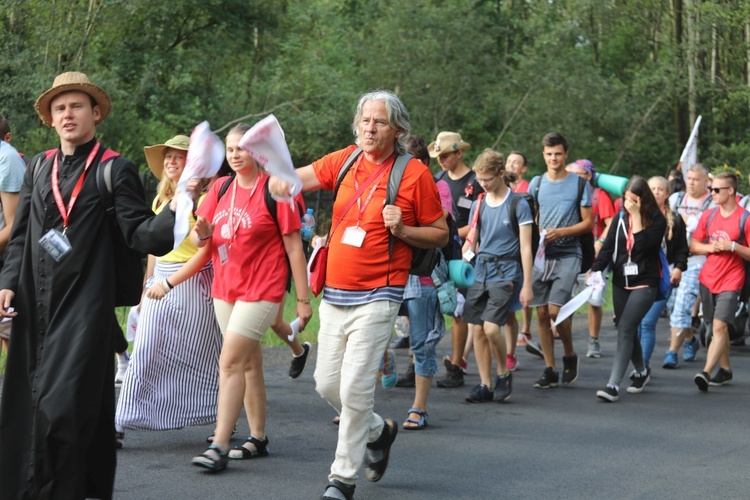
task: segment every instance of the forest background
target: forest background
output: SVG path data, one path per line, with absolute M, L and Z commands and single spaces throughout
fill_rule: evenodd
M 530 175 L 543 172 L 540 140 L 547 131 L 560 130 L 571 141 L 570 160 L 587 157 L 602 171 L 624 176 L 664 174 L 676 164 L 697 116 L 702 114 L 698 157 L 712 169 L 727 167 L 746 175 L 750 170 L 750 24 L 750 0 L 414 0 L 410 1 L 370 0 L 0 0 L 0 110 L 12 123 L 15 147 L 29 155 L 54 146 L 55 132 L 41 124 L 32 106 L 39 94 L 51 86 L 54 76 L 65 71 L 82 71 L 109 92 L 115 107 L 99 128 L 97 137 L 147 170 L 142 148 L 190 130 L 204 119 L 222 136 L 237 120 L 253 123 L 273 111 L 282 125 L 296 167 L 352 143 L 351 121 L 359 94 L 382 87 L 398 92 L 411 114 L 412 132 L 431 141 L 440 130 L 458 131 L 473 146 L 466 156 L 468 165 L 487 146 L 501 151 L 520 150 L 529 158 Z M 307 202 L 319 213 L 319 231 L 327 228 L 328 199 L 314 194 Z

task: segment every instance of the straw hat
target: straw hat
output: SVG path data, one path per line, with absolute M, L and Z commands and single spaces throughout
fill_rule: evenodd
M 50 126 L 52 125 L 51 108 L 51 101 L 57 96 L 62 93 L 70 91 L 80 91 L 85 93 L 92 97 L 100 107 L 101 111 L 101 117 L 94 123 L 98 124 L 106 118 L 112 107 L 110 98 L 106 92 L 100 87 L 92 83 L 85 74 L 78 72 L 67 72 L 59 75 L 55 78 L 52 87 L 41 95 L 37 100 L 35 104 L 35 108 L 39 116 L 44 123 Z
M 158 180 L 162 180 L 164 158 L 166 149 L 170 148 L 179 150 L 188 151 L 189 145 L 189 137 L 184 135 L 177 135 L 162 144 L 144 147 L 145 156 L 149 167 Z
M 454 132 L 444 131 L 439 133 L 436 140 L 428 145 L 428 150 L 429 156 L 436 159 L 439 155 L 453 152 L 459 150 L 466 150 L 470 148 L 470 144 L 462 140 L 460 134 Z

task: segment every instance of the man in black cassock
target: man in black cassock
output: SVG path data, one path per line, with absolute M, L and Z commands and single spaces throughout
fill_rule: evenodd
M 115 259 L 111 227 L 97 184 L 96 171 L 106 148 L 95 139 L 95 125 L 104 120 L 112 107 L 108 94 L 81 73 L 71 72 L 57 76 L 51 88 L 39 97 L 35 107 L 41 119 L 56 130 L 61 143 L 52 154 L 41 153 L 31 160 L 21 191 L 14 225 L 0 278 L 0 316 L 14 318 L 0 410 L 0 496 L 4 499 L 57 499 L 112 498 L 116 462 L 114 435 L 114 378 L 112 316 L 115 305 Z M 163 255 L 173 247 L 174 210 L 164 210 L 156 217 L 149 208 L 136 167 L 125 158 L 116 158 L 111 172 L 117 223 L 129 248 L 145 253 Z M 39 241 L 44 237 L 52 243 L 50 247 Z

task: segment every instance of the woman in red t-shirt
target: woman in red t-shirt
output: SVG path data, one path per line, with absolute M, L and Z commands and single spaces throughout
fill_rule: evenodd
M 221 194 L 226 179 L 219 179 L 210 190 L 198 211 L 192 236 L 198 247 L 210 245 L 215 273 L 212 289 L 215 311 L 224 339 L 220 360 L 220 377 L 217 422 L 213 443 L 207 451 L 191 460 L 194 465 L 217 471 L 225 468 L 229 458 L 244 459 L 267 456 L 268 439 L 265 434 L 266 399 L 262 365 L 261 337 L 271 325 L 284 296 L 290 266 L 297 294 L 297 314 L 300 319 L 300 329 L 304 329 L 312 314 L 308 292 L 305 258 L 300 235 L 300 215 L 286 203 L 276 203 L 276 220 L 266 207 L 265 192 L 268 177 L 248 152 L 239 147 L 239 141 L 250 126 L 241 124 L 231 129 L 226 139 L 227 160 L 237 176 Z M 242 446 L 229 451 L 229 441 L 244 401 L 251 435 Z

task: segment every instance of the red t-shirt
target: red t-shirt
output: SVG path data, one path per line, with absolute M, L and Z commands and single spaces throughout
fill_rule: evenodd
M 211 241 L 214 272 L 212 297 L 231 303 L 238 301 L 253 302 L 262 300 L 277 303 L 281 302 L 286 288 L 288 273 L 285 248 L 279 230 L 285 235 L 301 229 L 301 215 L 297 210 L 293 211 L 288 203 L 278 202 L 276 206 L 278 227 L 267 208 L 264 197 L 264 187 L 269 177 L 263 173 L 255 188 L 241 188 L 234 180 L 220 200 L 218 194 L 227 177 L 217 180 L 196 212 L 216 225 Z M 233 224 L 237 227 L 236 232 L 229 225 L 229 214 L 235 187 L 234 213 Z M 227 261 L 222 264 L 219 248 L 223 246 L 227 249 Z
M 706 261 L 699 275 L 699 281 L 708 288 L 712 294 L 730 291 L 738 291 L 742 289 L 745 281 L 744 260 L 736 253 L 726 251 L 724 252 L 708 254 Z M 726 218 L 721 215 L 721 211 L 718 206 L 709 228 L 705 230 L 709 218 L 714 209 L 710 209 L 703 211 L 695 231 L 691 237 L 697 241 L 710 243 L 723 240 L 737 242 L 746 247 L 750 242 L 750 221 L 746 220 L 744 237 L 740 238 L 740 226 L 742 214 L 745 210 L 738 206 L 736 210 Z
M 359 225 L 366 233 L 361 247 L 343 244 L 342 239 L 347 227 L 356 226 L 360 210 L 355 202 L 338 225 L 330 238 L 328 261 L 326 276 L 326 286 L 346 290 L 370 290 L 382 287 L 387 284 L 401 286 L 406 284 L 411 261 L 411 250 L 407 244 L 396 237 L 390 262 L 388 255 L 388 236 L 390 232 L 384 225 L 382 214 L 391 166 L 377 181 L 377 186 L 369 203 L 365 203 L 374 183 L 367 187 L 360 198 L 364 211 Z M 443 213 L 438 191 L 429 169 L 416 159 L 411 159 L 405 171 L 394 204 L 401 208 L 403 223 L 407 226 L 429 225 L 439 219 Z M 323 189 L 334 190 L 338 173 L 350 154 L 357 147 L 354 145 L 327 155 L 312 164 L 315 174 Z M 347 203 L 356 192 L 354 182 L 355 162 L 342 181 L 333 208 L 333 226 Z M 367 161 L 363 153 L 357 160 L 356 178 L 360 186 L 368 177 L 381 166 Z
M 529 182 L 524 179 L 520 179 L 517 183 L 516 187 L 512 191 L 519 193 L 524 193 L 528 192 L 529 184 Z
M 596 199 L 596 203 L 592 203 L 593 210 L 596 223 L 593 229 L 593 234 L 595 238 L 599 238 L 604 230 L 605 226 L 605 219 L 612 218 L 616 215 L 616 212 L 612 201 L 608 193 L 600 188 L 594 188 L 592 192 L 592 197 Z

